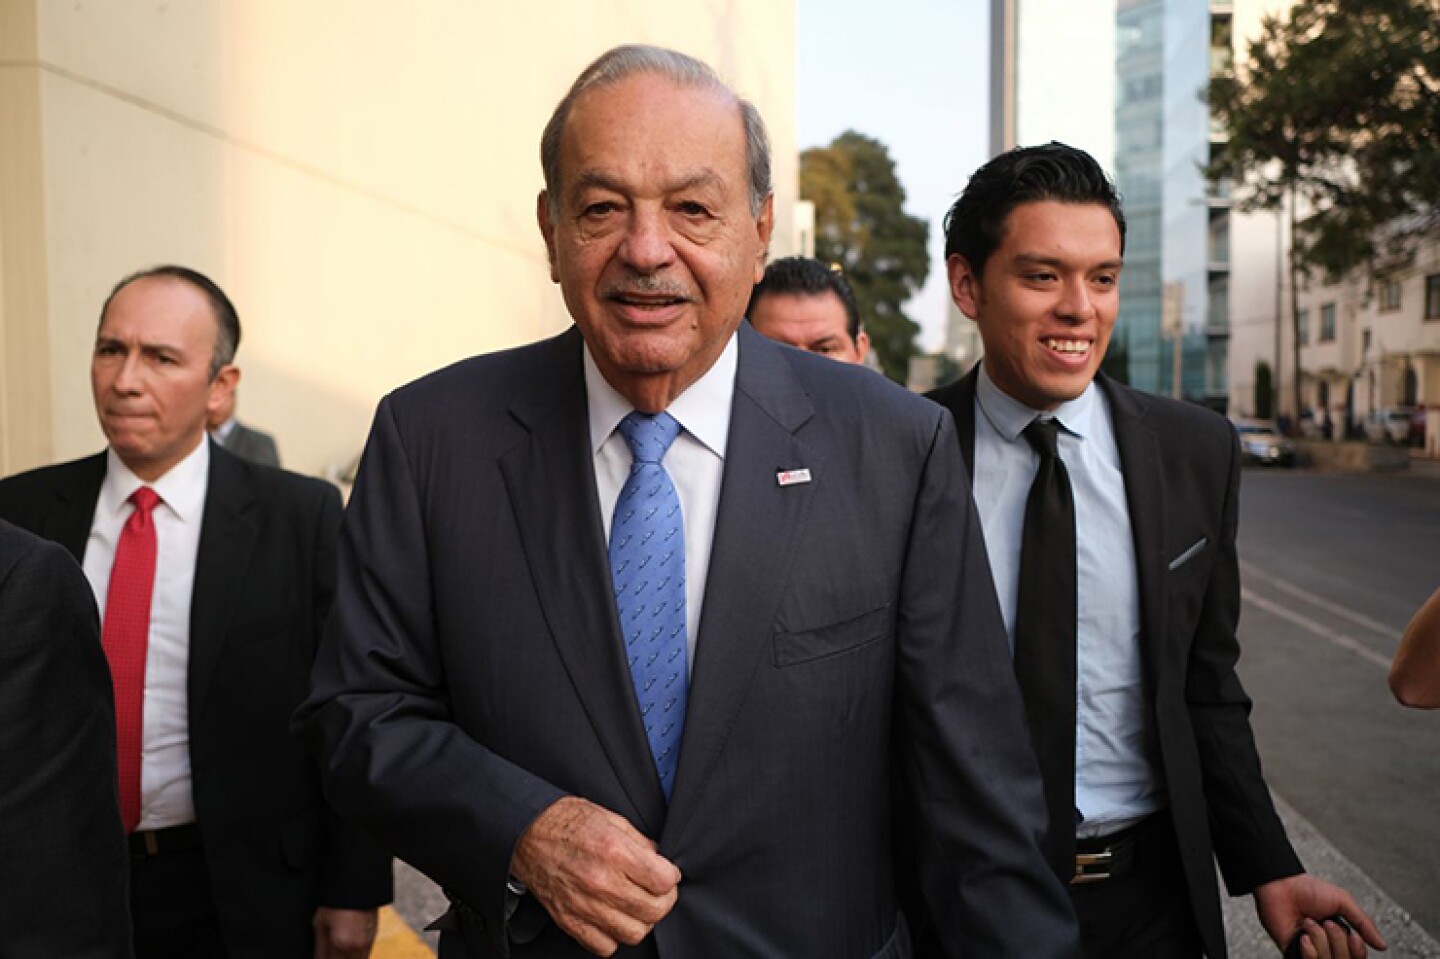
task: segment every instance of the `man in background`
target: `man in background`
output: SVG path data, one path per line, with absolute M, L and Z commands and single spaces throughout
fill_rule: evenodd
M 854 293 L 838 266 L 828 266 L 811 258 L 795 256 L 776 260 L 769 264 L 760 283 L 755 285 L 746 314 L 754 328 L 764 336 L 785 344 L 853 364 L 864 364 L 869 351 L 869 338 L 862 328 Z
M 130 851 L 130 908 L 137 959 L 364 959 L 375 935 L 378 907 L 391 899 L 390 859 L 364 836 L 341 821 L 325 802 L 312 761 L 288 732 L 289 717 L 307 687 L 309 669 L 333 592 L 335 545 L 342 513 L 337 492 L 323 481 L 253 466 L 207 440 L 206 420 L 234 386 L 240 327 L 232 302 L 208 277 L 184 267 L 163 265 L 121 280 L 102 307 L 91 368 L 92 393 L 108 449 L 94 456 L 0 480 L 0 515 L 64 546 L 80 561 L 101 612 L 102 636 L 114 690 L 120 812 Z
M 1237 437 L 1227 420 L 1202 407 L 1132 390 L 1098 372 L 1118 314 L 1125 222 L 1114 186 L 1091 156 L 1059 143 L 1002 153 L 977 171 L 945 220 L 947 264 L 953 301 L 980 329 L 985 357 L 963 380 L 929 394 L 952 412 L 970 475 L 1044 782 L 1050 819 L 1047 853 L 1058 875 L 1069 884 L 1089 959 L 1223 958 L 1226 954 L 1214 859 L 1233 895 L 1253 894 L 1260 921 L 1282 950 L 1301 932 L 1307 957 L 1364 957 L 1366 943 L 1384 948 L 1377 929 L 1346 892 L 1304 873 L 1273 808 L 1248 721 L 1250 702 L 1235 673 L 1240 592 L 1235 542 L 1240 477 Z M 1357 929 L 1348 935 L 1337 922 L 1320 922 L 1339 913 Z
M 215 408 L 207 416 L 207 429 L 218 444 L 237 456 L 259 465 L 277 467 L 281 465 L 276 442 L 270 434 L 247 426 L 235 417 L 236 398 L 240 372 L 237 367 L 235 381 L 231 388 L 220 396 Z
M 65 549 L 0 520 L 0 771 L 0 886 L 5 900 L 0 911 L 0 952 L 11 959 L 128 959 L 132 956 L 128 898 L 128 859 L 116 792 L 115 723 L 110 676 L 102 647 L 94 600 L 82 571 Z

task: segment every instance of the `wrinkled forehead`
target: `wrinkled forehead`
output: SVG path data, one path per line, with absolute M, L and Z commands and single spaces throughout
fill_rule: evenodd
M 202 291 L 182 279 L 156 276 L 138 278 L 117 291 L 105 308 L 97 332 L 97 338 L 131 341 L 144 345 L 187 345 L 212 346 L 218 334 L 218 322 L 208 299 Z
M 559 169 L 563 182 L 572 183 L 572 176 L 596 162 L 622 162 L 636 166 L 682 161 L 715 169 L 731 169 L 743 176 L 746 163 L 744 119 L 739 101 L 731 91 L 714 84 L 684 83 L 659 73 L 642 73 L 584 91 L 576 100 L 564 126 L 560 140 Z

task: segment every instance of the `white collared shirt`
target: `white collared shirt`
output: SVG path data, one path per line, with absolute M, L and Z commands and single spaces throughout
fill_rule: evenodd
M 162 499 L 153 512 L 157 543 L 156 573 L 152 597 L 146 664 L 141 767 L 141 815 L 137 829 L 141 831 L 173 827 L 195 821 L 190 768 L 187 687 L 192 593 L 204 506 L 207 492 L 210 455 L 208 440 L 202 439 L 195 450 L 153 483 L 146 484 L 125 466 L 113 449 L 107 452 L 107 466 L 84 555 L 83 567 L 104 619 L 110 576 L 121 531 L 135 507 L 127 500 L 140 486 L 149 485 Z
M 1076 806 L 1084 818 L 1076 833 L 1083 837 L 1110 834 L 1164 807 L 1165 798 L 1159 777 L 1142 667 L 1138 575 L 1122 467 L 1107 398 L 1092 382 L 1080 397 L 1061 405 L 1052 415 L 1061 423 L 1057 444 L 1072 485 L 1076 514 L 1077 572 L 1077 661 Z M 997 388 L 982 365 L 977 379 L 973 487 L 1009 639 L 1013 650 L 1021 548 L 1026 502 L 1038 465 L 1038 456 L 1021 433 L 1038 414 Z
M 662 461 L 676 488 L 681 503 L 685 540 L 688 662 L 692 670 L 723 475 L 724 462 L 738 362 L 738 340 L 734 333 L 712 368 L 671 402 L 667 410 L 683 428 Z M 608 543 L 615 504 L 631 470 L 632 454 L 616 427 L 635 408 L 603 378 L 586 344 L 584 352 L 584 367 L 589 415 L 589 427 L 600 510 Z
M 236 417 L 232 416 L 223 423 L 209 432 L 221 445 L 224 445 L 236 428 L 238 422 Z

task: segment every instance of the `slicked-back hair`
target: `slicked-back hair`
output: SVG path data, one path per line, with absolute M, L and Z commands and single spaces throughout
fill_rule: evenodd
M 565 126 L 576 100 L 587 91 L 616 85 L 627 78 L 643 74 L 659 75 L 682 87 L 711 90 L 722 93 L 735 101 L 745 131 L 749 203 L 752 215 L 758 217 L 766 199 L 772 192 L 770 144 L 764 123 L 756 107 L 729 88 L 712 68 L 697 59 L 676 51 L 648 45 L 624 45 L 609 50 L 584 69 L 556 107 L 542 134 L 540 154 L 548 201 L 552 214 L 557 212 L 561 182 L 560 149 Z
M 752 317 L 755 309 L 764 296 L 773 294 L 810 295 L 835 294 L 843 304 L 847 315 L 847 331 L 852 341 L 857 340 L 861 327 L 859 311 L 853 290 L 841 271 L 816 259 L 800 256 L 777 259 L 768 265 L 762 279 L 754 288 L 745 315 Z
M 1121 254 L 1124 250 L 1126 226 L 1118 191 L 1100 165 L 1087 152 L 1053 141 L 1045 145 L 1017 148 L 999 155 L 979 168 L 945 216 L 946 256 L 960 255 L 976 275 L 982 274 L 987 260 L 1003 240 L 1007 218 L 1018 205 L 1047 200 L 1070 204 L 1097 204 L 1108 208 L 1119 229 Z
M 139 280 L 153 278 L 167 278 L 187 283 L 197 289 L 206 297 L 217 325 L 217 334 L 209 371 L 212 382 L 223 367 L 232 364 L 241 339 L 241 327 L 237 312 L 226 294 L 210 278 L 195 270 L 180 265 L 164 264 L 132 273 L 117 283 L 105 300 L 100 315 L 101 326 L 113 298 L 127 286 Z

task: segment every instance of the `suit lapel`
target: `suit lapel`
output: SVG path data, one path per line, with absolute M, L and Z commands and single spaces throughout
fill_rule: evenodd
M 980 364 L 976 363 L 969 373 L 958 382 L 954 394 L 954 402 L 946 404 L 950 410 L 956 425 L 967 473 L 973 480 L 974 473 L 975 421 L 975 401 Z
M 624 789 L 650 835 L 657 835 L 665 818 L 665 803 L 636 704 L 618 626 L 594 476 L 579 332 L 574 329 L 553 342 L 556 353 L 552 375 L 543 378 L 543 387 L 514 401 L 510 412 L 529 432 L 528 439 L 506 453 L 500 463 L 515 515 L 524 552 L 546 621 L 580 700 Z M 562 383 L 558 396 L 551 386 Z
M 66 469 L 58 473 L 53 505 L 43 516 L 38 534 L 62 545 L 74 556 L 78 563 L 83 561 L 100 489 L 106 473 L 106 454 L 102 453 L 75 462 L 73 469 Z
M 1143 657 L 1151 690 L 1155 688 L 1154 666 L 1166 660 L 1160 653 L 1164 627 L 1164 577 L 1166 573 L 1164 550 L 1164 500 L 1159 441 L 1155 432 L 1143 422 L 1148 404 L 1142 394 L 1117 384 L 1102 374 L 1096 378 L 1110 400 L 1113 424 L 1123 472 L 1136 558 L 1141 617 Z
M 192 591 L 190 627 L 190 658 L 188 683 L 189 709 L 192 729 L 201 712 L 230 625 L 234 624 L 240 593 L 258 532 L 256 520 L 251 514 L 258 499 L 240 462 L 209 439 L 210 447 L 210 468 Z
M 726 735 L 744 701 L 760 659 L 771 642 L 777 609 L 790 565 L 798 560 L 792 549 L 817 484 L 826 482 L 824 463 L 794 435 L 813 415 L 814 409 L 779 348 L 741 324 L 739 364 L 722 485 L 697 644 L 678 773 L 665 836 L 672 843 L 686 827 L 705 792 L 705 784 L 725 744 Z M 802 468 L 814 470 L 813 482 L 780 487 L 776 472 Z

